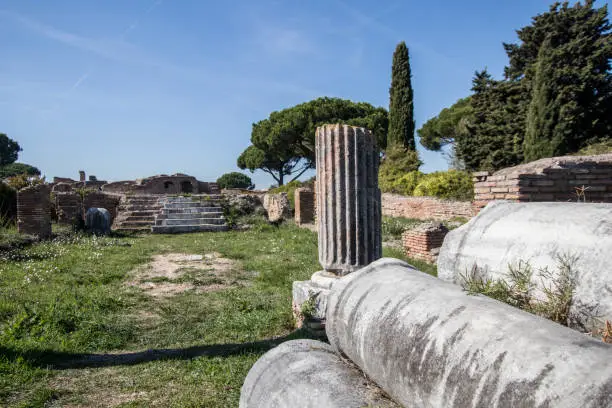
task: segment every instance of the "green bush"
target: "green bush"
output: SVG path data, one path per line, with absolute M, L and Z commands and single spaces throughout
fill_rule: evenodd
M 414 190 L 421 180 L 425 175 L 418 171 L 412 171 L 401 175 L 394 175 L 390 177 L 379 176 L 379 186 L 382 192 L 393 193 L 408 196 L 413 194 Z
M 403 147 L 393 146 L 388 149 L 385 153 L 385 157 L 381 163 L 379 170 L 379 185 L 382 192 L 395 193 L 405 195 L 411 195 L 416 183 L 422 173 L 418 172 L 418 168 L 422 163 L 419 159 L 417 152 L 403 149 Z
M 472 178 L 470 174 L 466 172 L 455 170 L 450 170 L 443 172 L 436 172 L 425 175 L 420 181 L 413 191 L 413 195 L 418 196 L 431 196 L 444 199 L 463 200 L 473 200 L 474 190 Z
M 221 189 L 230 189 L 234 188 L 241 189 L 247 189 L 252 190 L 255 186 L 252 181 L 250 177 L 242 173 L 238 172 L 232 172 L 224 174 L 218 178 L 216 182 Z
M 291 205 L 291 209 L 295 208 L 295 190 L 298 188 L 306 187 L 310 188 L 314 188 L 314 177 L 303 182 L 296 180 L 290 182 L 282 186 L 274 188 L 269 190 L 269 193 L 276 194 L 283 193 L 287 193 L 288 199 Z
M 16 209 L 16 199 L 17 191 L 5 183 L 0 181 L 0 216 L 9 216 L 11 217 L 15 215 L 14 213 Z
M 39 169 L 33 166 L 27 164 L 21 163 L 12 163 L 6 165 L 0 166 L 0 179 L 3 179 L 11 177 L 22 174 L 25 174 L 29 176 L 34 176 L 42 174 Z
M 612 139 L 588 145 L 578 151 L 575 155 L 597 155 L 601 154 L 612 153 Z

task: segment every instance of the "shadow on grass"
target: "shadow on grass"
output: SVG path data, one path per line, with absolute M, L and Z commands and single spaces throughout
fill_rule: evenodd
M 312 338 L 305 330 L 297 330 L 285 336 L 253 342 L 229 344 L 218 344 L 172 349 L 151 349 L 143 351 L 112 354 L 79 353 L 61 352 L 50 350 L 41 350 L 19 351 L 0 345 L 0 357 L 13 361 L 20 359 L 27 361 L 30 365 L 42 368 L 59 370 L 131 365 L 163 360 L 185 360 L 203 356 L 210 357 L 225 357 L 249 353 L 263 353 L 286 341 L 304 338 Z

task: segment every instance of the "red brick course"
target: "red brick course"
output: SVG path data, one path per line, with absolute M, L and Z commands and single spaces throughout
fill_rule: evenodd
M 315 195 L 313 191 L 307 188 L 299 188 L 295 190 L 295 221 L 298 225 L 305 224 L 313 223 L 315 219 Z
M 447 220 L 457 217 L 464 217 L 469 219 L 474 215 L 474 211 L 470 202 L 466 201 L 459 201 L 443 200 L 432 197 L 423 197 L 403 196 L 385 193 L 382 196 L 382 214 L 387 216 L 396 217 L 402 217 L 420 219 L 432 219 L 440 221 Z
M 42 239 L 51 236 L 51 217 L 50 190 L 49 186 L 42 184 L 36 186 L 28 187 L 21 190 L 17 193 L 17 226 L 20 233 L 35 235 Z
M 483 172 L 474 173 L 475 199 L 473 204 L 476 211 L 483 207 L 492 200 L 507 200 L 521 202 L 563 201 L 602 202 L 612 202 L 612 153 L 594 156 L 568 156 L 543 159 L 529 163 L 501 170 L 495 173 Z
M 405 231 L 402 235 L 402 242 L 406 255 L 411 258 L 423 260 L 432 263 L 436 263 L 437 255 L 446 235 L 449 231 L 443 224 L 427 223 L 418 226 L 413 229 Z

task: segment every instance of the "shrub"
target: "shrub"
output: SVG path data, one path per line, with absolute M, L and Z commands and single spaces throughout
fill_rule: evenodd
M 0 181 L 0 217 L 6 221 L 11 220 L 16 216 L 16 190 L 5 183 Z
M 407 150 L 400 146 L 392 146 L 385 152 L 385 156 L 379 168 L 379 185 L 382 192 L 389 192 L 406 195 L 411 195 L 415 186 L 411 186 L 415 179 L 418 179 L 423 174 L 418 172 L 418 168 L 422 163 L 419 159 L 417 151 Z
M 25 174 L 29 176 L 34 176 L 42 174 L 39 169 L 33 166 L 27 164 L 21 163 L 12 163 L 6 165 L 0 166 L 0 179 L 4 179 L 10 177 L 17 176 L 15 175 Z
M 423 220 L 400 217 L 393 217 L 383 216 L 381 228 L 383 237 L 384 240 L 395 239 L 399 239 L 402 235 L 405 230 L 413 228 L 417 225 L 423 223 Z
M 443 172 L 436 172 L 425 175 L 414 189 L 413 195 L 418 196 L 431 196 L 444 199 L 465 200 L 472 200 L 474 193 L 473 181 L 470 174 L 466 172 L 455 170 L 451 170 Z
M 292 209 L 295 208 L 295 190 L 298 188 L 306 187 L 310 188 L 314 188 L 314 183 L 315 177 L 303 182 L 296 180 L 290 182 L 280 187 L 277 187 L 269 190 L 269 193 L 276 194 L 283 193 L 287 193 L 288 199 L 290 203 Z
M 247 189 L 251 190 L 255 188 L 255 186 L 252 181 L 250 177 L 242 173 L 238 172 L 231 172 L 224 174 L 218 178 L 216 182 L 221 189 L 230 189 L 234 188 L 241 189 Z
M 400 175 L 394 175 L 390 177 L 380 176 L 379 174 L 379 186 L 382 192 L 393 193 L 408 196 L 413 195 L 414 190 L 421 180 L 425 175 L 418 171 L 413 171 Z
M 38 175 L 31 176 L 27 174 L 21 174 L 11 177 L 6 180 L 7 184 L 13 188 L 18 191 L 24 188 L 41 184 L 45 184 L 45 178 L 37 176 Z
M 520 261 L 516 264 L 508 266 L 507 278 L 494 280 L 488 278 L 485 272 L 475 266 L 469 273 L 460 276 L 463 288 L 470 294 L 482 294 L 526 311 L 546 318 L 563 325 L 585 329 L 591 325 L 595 317 L 592 313 L 593 306 L 587 305 L 582 305 L 581 314 L 572 315 L 570 311 L 579 273 L 575 267 L 578 257 L 567 254 L 557 255 L 557 271 L 553 272 L 545 268 L 540 268 L 535 276 L 531 266 L 528 262 Z M 540 299 L 535 295 L 536 286 L 533 282 L 533 276 L 543 278 L 550 283 L 542 288 L 545 299 Z
M 601 154 L 612 153 L 612 139 L 588 145 L 578 151 L 575 155 L 596 155 Z

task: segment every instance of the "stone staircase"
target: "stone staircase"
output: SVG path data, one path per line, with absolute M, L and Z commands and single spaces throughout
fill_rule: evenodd
M 152 233 L 179 233 L 209 231 L 226 231 L 228 227 L 223 216 L 223 211 L 220 205 L 220 195 L 194 195 L 186 197 L 167 197 L 162 200 L 163 206 L 156 216 L 152 228 Z
M 118 208 L 118 214 L 113 224 L 113 230 L 121 232 L 150 232 L 155 220 L 155 215 L 158 214 L 162 207 L 160 200 L 164 197 L 152 195 L 134 195 L 122 198 Z

